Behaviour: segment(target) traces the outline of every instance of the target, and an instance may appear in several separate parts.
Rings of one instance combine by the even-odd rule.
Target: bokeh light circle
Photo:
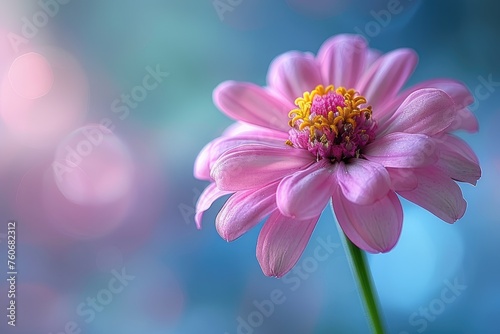
[[[86,240],[100,238],[113,232],[124,223],[133,205],[133,200],[132,195],[128,194],[113,202],[101,205],[89,205],[77,204],[69,200],[62,194],[57,185],[52,170],[47,170],[44,180],[44,185],[42,199],[45,214],[53,229],[55,229],[60,233],[79,239]]]
[[[58,147],[52,167],[57,186],[61,192],[67,199],[76,204],[87,205],[100,205],[114,202],[127,194],[131,188],[133,173],[132,159],[126,145],[114,134],[107,128],[98,124],[89,124],[74,131],[63,140]]]
[[[17,57],[11,65],[8,74],[9,81],[13,90],[22,97],[28,99],[36,99],[46,95],[52,88],[54,81],[54,75],[51,64],[49,62],[43,55],[35,52],[30,52]]]
[[[88,96],[88,81],[85,73],[76,59],[66,51],[54,48],[46,48],[25,54],[14,61],[9,71],[5,73],[0,83],[0,116],[10,135],[18,142],[26,146],[38,148],[45,148],[53,145],[81,122],[87,112]],[[36,69],[21,69],[26,63],[30,63],[30,67]],[[28,85],[25,84],[32,79],[31,75],[38,78]],[[44,77],[41,81],[38,77]]]

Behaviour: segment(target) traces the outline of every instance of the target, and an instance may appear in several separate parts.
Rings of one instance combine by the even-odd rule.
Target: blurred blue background
[[[286,280],[264,277],[254,255],[259,226],[229,245],[219,237],[212,222],[224,201],[218,201],[205,215],[201,232],[194,224],[194,204],[207,183],[193,179],[193,162],[200,149],[231,123],[212,103],[212,90],[223,80],[240,80],[264,85],[268,64],[279,54],[294,49],[316,53],[322,42],[336,33],[362,33],[373,48],[386,52],[403,46],[416,49],[421,60],[408,85],[442,76],[463,81],[477,98],[472,108],[480,121],[480,132],[474,135],[460,133],[478,154],[484,174],[476,187],[461,185],[469,207],[464,218],[450,226],[422,209],[404,201],[405,219],[401,240],[391,253],[369,257],[389,333],[498,333],[500,322],[500,152],[498,148],[500,92],[500,4],[495,1],[447,0],[422,2],[414,0],[352,1],[303,0],[107,1],[2,1],[0,5],[0,74],[2,82],[0,98],[0,277],[7,277],[7,221],[17,220],[17,327],[6,325],[8,283],[0,280],[0,333],[121,333],[231,334],[236,333],[368,333],[368,327],[331,213],[326,209],[304,254]],[[54,162],[63,162],[68,148],[86,140],[90,145],[80,147],[80,152],[91,152],[85,160],[87,171],[65,175],[68,186],[54,175]],[[312,253],[326,241],[334,245],[327,259],[317,262]],[[396,1],[402,8],[401,13],[383,16]],[[107,125],[112,131],[106,132],[98,124]],[[92,140],[105,143],[92,147]],[[274,297],[279,303],[265,302]]]

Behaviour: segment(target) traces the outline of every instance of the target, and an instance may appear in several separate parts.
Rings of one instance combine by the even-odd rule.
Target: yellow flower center
[[[319,85],[310,92],[306,92],[300,97],[295,100],[295,105],[299,108],[289,111],[290,138],[286,143],[293,147],[306,148],[319,158],[329,158],[332,162],[359,156],[361,148],[374,139],[374,133],[376,125],[372,118],[372,107],[366,105],[367,100],[353,89],[348,89],[341,87],[335,89],[333,85],[326,86]]]

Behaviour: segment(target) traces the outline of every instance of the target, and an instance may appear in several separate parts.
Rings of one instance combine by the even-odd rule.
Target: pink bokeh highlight
[[[53,249],[66,249],[75,239],[86,240],[100,238],[110,233],[123,224],[133,204],[133,196],[125,196],[114,202],[103,205],[81,205],[73,203],[63,196],[56,184],[50,163],[39,164],[28,171],[23,177],[17,189],[15,200],[15,217],[24,223],[20,225],[25,231],[23,241]]]
[[[34,52],[30,52],[17,57],[11,65],[8,74],[8,79],[13,90],[22,97],[28,99],[37,99],[46,95],[52,88],[54,81],[54,74],[51,66],[47,59],[41,54]]]
[[[52,165],[55,179],[58,188],[66,199],[76,204],[85,205],[101,205],[114,202],[127,195],[131,189],[133,178],[133,163],[129,150],[122,140],[105,127],[97,124],[91,124],[79,128],[66,137],[59,145],[55,155],[55,159]]]
[[[24,145],[39,148],[50,147],[78,125],[87,113],[88,93],[88,82],[85,73],[76,59],[64,50],[47,48],[36,53],[32,52],[23,55],[14,60],[8,72],[4,74],[3,80],[0,84],[0,116],[11,136]],[[27,62],[30,68],[23,68]]]
[[[165,179],[158,164],[144,153],[150,148],[144,148],[135,159],[135,173],[133,191],[131,194],[132,199],[126,219],[116,231],[101,240],[103,242],[118,247],[123,254],[124,258],[131,255],[146,244],[150,243],[160,223],[167,231],[162,236],[162,240],[166,244],[179,239],[178,234],[174,233],[172,224],[164,224],[164,219],[166,203],[171,200],[166,188],[167,181]],[[134,152],[139,148],[135,147]]]
[[[50,221],[46,213],[43,203],[44,190],[45,186],[44,182],[45,176],[50,170],[50,165],[47,163],[37,163],[18,177],[11,176],[2,183],[8,189],[13,189],[11,198],[13,202],[10,207],[14,208],[12,216],[19,220],[23,224],[19,224],[19,232],[23,237],[23,242],[43,247],[47,249],[59,251],[65,249],[70,245],[71,241],[62,234],[60,229],[57,229]]]
[[[48,172],[45,176],[43,201],[46,214],[53,226],[63,233],[78,239],[90,239],[99,238],[112,232],[124,223],[133,202],[132,195],[125,196],[115,201],[101,205],[89,205],[77,204],[67,199],[61,192],[52,173]]]

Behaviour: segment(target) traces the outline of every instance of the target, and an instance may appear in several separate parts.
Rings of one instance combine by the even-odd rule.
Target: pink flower
[[[233,241],[268,216],[258,238],[257,257],[265,275],[281,277],[293,267],[302,253],[325,206],[332,201],[336,218],[348,238],[360,248],[372,253],[388,252],[395,246],[401,233],[403,214],[398,195],[424,208],[448,223],[453,223],[464,215],[466,204],[456,180],[475,184],[481,174],[477,157],[466,143],[450,133],[455,130],[478,131],[477,119],[466,107],[474,100],[464,84],[446,79],[428,81],[400,91],[417,64],[417,55],[410,49],[399,49],[383,55],[367,47],[364,38],[352,35],[337,35],[326,41],[316,55],[292,51],[277,57],[271,64],[267,78],[267,87],[232,81],[222,83],[214,90],[214,102],[221,111],[239,121],[203,148],[195,163],[194,173],[197,178],[211,182],[197,202],[196,222],[200,228],[202,215],[215,200],[226,194],[232,194],[216,217],[216,229],[225,240]]]

